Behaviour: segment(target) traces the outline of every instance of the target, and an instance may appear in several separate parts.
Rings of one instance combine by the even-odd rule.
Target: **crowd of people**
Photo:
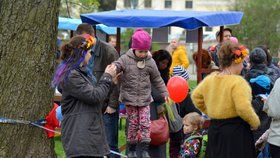
[[[110,44],[97,38],[91,25],[84,23],[79,25],[76,31],[76,35],[61,47],[60,63],[57,67],[52,83],[53,87],[58,89],[62,93],[61,110],[63,118],[61,122],[62,143],[67,157],[104,157],[115,158],[119,157],[118,141],[119,103],[125,104],[127,116],[126,139],[127,143],[126,154],[128,158],[166,158],[167,141],[163,141],[159,144],[152,144],[154,138],[150,135],[155,126],[152,122],[158,120],[163,116],[168,123],[169,141],[169,158],[194,158],[198,157],[217,158],[252,158],[269,156],[273,158],[280,157],[280,112],[279,85],[280,69],[272,63],[272,56],[267,46],[258,46],[249,52],[248,48],[238,43],[238,39],[232,36],[232,30],[228,28],[216,34],[218,44],[203,51],[202,58],[203,67],[215,72],[202,74],[204,79],[197,86],[181,103],[174,103],[170,98],[166,86],[171,77],[179,76],[188,81],[189,77],[187,70],[189,63],[185,46],[179,44],[178,39],[173,39],[167,48],[150,52],[152,41],[151,36],[142,29],[137,29],[132,36],[129,50],[120,57],[115,48],[115,38],[110,39]],[[197,60],[196,52],[192,57]]]

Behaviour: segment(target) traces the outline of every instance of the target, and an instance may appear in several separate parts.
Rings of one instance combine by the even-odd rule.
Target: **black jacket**
[[[271,118],[262,110],[264,104],[260,97],[256,96],[259,94],[263,94],[267,93],[269,94],[272,88],[273,84],[271,84],[271,89],[267,90],[266,90],[260,86],[255,83],[250,83],[250,79],[255,78],[260,75],[267,75],[271,80],[273,83],[274,76],[274,72],[264,64],[256,64],[258,65],[253,65],[245,77],[248,82],[249,82],[252,89],[252,94],[253,98],[252,101],[252,105],[261,122],[261,123],[258,129],[254,131],[253,132],[254,137],[254,141],[258,140],[258,139],[269,127],[271,122]]]
[[[103,156],[109,154],[109,147],[106,140],[101,110],[102,106],[100,103],[106,98],[109,92],[112,81],[112,77],[108,74],[104,74],[100,79],[97,85],[93,86],[91,79],[87,76],[85,68],[79,68],[71,71],[67,79],[62,86],[62,98],[61,102],[63,118],[61,125],[62,131],[62,143],[67,157],[88,156]]]

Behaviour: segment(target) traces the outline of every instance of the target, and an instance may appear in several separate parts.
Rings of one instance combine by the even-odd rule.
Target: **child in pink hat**
[[[140,137],[139,141],[142,149],[141,156],[144,158],[149,158],[148,149],[151,140],[150,135],[150,127],[151,123],[150,118],[150,108],[149,106],[152,101],[151,90],[152,84],[154,88],[155,87],[164,99],[168,97],[168,93],[164,83],[157,68],[156,64],[151,55],[149,51],[151,46],[151,38],[149,34],[145,31],[141,29],[137,29],[134,33],[132,37],[132,43],[131,47],[126,54],[122,55],[115,63],[118,72],[123,72],[121,83],[120,92],[120,101],[125,104],[129,123],[127,135],[128,153],[128,158],[132,158],[137,157],[136,150],[136,146],[138,142],[138,132],[140,133]]]

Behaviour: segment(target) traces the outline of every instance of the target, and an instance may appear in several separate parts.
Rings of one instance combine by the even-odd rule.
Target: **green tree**
[[[115,0],[103,0],[99,2],[100,4],[100,5],[98,9],[100,11],[106,11],[115,10],[117,1]]]
[[[270,48],[272,53],[275,54],[279,48],[280,34],[280,16],[279,12],[280,8],[280,0],[265,0],[267,1],[259,0],[236,0],[236,6],[235,10],[239,10],[245,13],[243,17],[240,25],[233,26],[234,34],[240,41],[242,43],[246,45],[251,49],[259,45],[268,45]]]
[[[80,14],[86,13],[90,13],[96,11],[97,11],[98,8],[100,4],[98,0],[60,0],[61,2],[60,10],[59,15],[63,17],[80,18]]]
[[[53,91],[50,86],[50,82],[52,77],[54,66],[54,55],[57,36],[57,32],[59,5],[60,0],[26,0],[22,1],[18,0],[1,0],[0,3],[0,85],[0,117],[3,117],[22,120],[36,120],[40,118],[45,117],[52,107],[51,100],[53,96]],[[24,125],[13,125],[0,123],[0,158],[32,157],[36,158],[39,157],[49,158],[56,157],[54,150],[54,143],[52,139],[47,139],[44,130],[32,126]]]
[[[129,48],[129,43],[134,31],[135,30],[131,28],[127,28],[121,35],[121,52],[126,52]]]

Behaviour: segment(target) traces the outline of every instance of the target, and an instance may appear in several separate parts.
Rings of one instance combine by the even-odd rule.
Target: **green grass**
[[[197,85],[197,81],[195,80],[190,80],[188,81],[189,85],[189,87],[192,91]]]
[[[124,145],[126,144],[126,137],[125,132],[126,120],[127,119],[123,118],[119,120],[120,123],[119,124],[118,143],[119,148]],[[124,150],[120,152],[123,154],[125,154],[125,150]]]
[[[61,141],[61,137],[59,136],[54,138],[55,144],[55,151],[57,155],[58,158],[66,158],[66,156],[63,149]]]

